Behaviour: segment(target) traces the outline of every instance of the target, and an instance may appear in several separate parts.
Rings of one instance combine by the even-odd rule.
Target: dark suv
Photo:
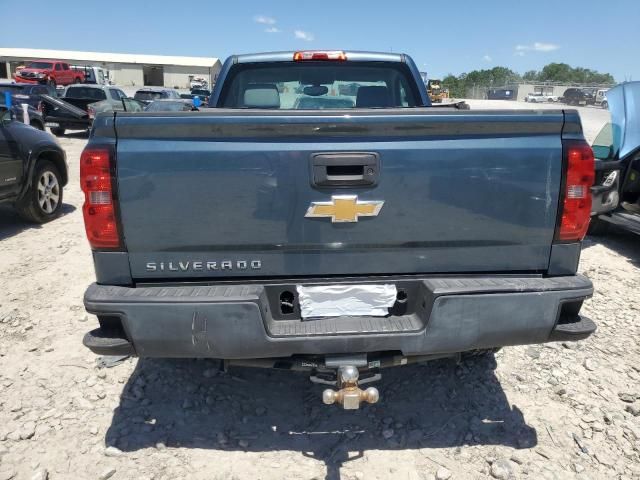
[[[135,93],[133,98],[147,105],[152,102],[156,100],[167,99],[179,99],[181,98],[179,94],[176,90],[168,88],[158,87],[146,87],[140,89]]]
[[[55,97],[57,96],[55,88],[49,85],[44,85],[21,83],[0,83],[0,101],[4,102],[4,96],[5,92],[10,92],[12,99],[12,105],[19,105],[25,102],[35,109],[40,110],[42,109],[40,95],[44,94]]]
[[[579,88],[570,88],[565,91],[563,97],[563,102],[569,105],[585,105],[594,103],[594,95],[587,91]]]

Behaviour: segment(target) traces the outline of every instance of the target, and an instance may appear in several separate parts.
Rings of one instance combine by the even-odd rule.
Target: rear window
[[[135,93],[134,98],[136,100],[147,101],[151,100],[151,101],[163,98],[164,97],[166,98],[163,93],[164,92],[144,91],[139,91]]]
[[[218,105],[225,108],[255,108],[307,110],[365,108],[385,108],[414,107],[419,105],[419,97],[409,70],[405,64],[392,62],[294,62],[239,64],[232,68],[225,83]]]
[[[65,95],[66,98],[84,99],[101,100],[106,100],[106,94],[102,89],[86,87],[69,87],[66,92]]]
[[[53,64],[48,62],[32,62],[28,64],[26,68],[35,69],[51,69],[53,66]]]

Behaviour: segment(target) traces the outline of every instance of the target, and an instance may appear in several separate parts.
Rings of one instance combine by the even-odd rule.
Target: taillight
[[[88,148],[82,151],[80,162],[80,175],[81,187],[85,195],[85,201],[83,207],[83,211],[86,233],[91,247],[95,249],[104,248],[117,248],[121,246],[115,210],[111,176],[111,169],[112,155],[111,150],[104,148]]]
[[[562,193],[562,202],[561,219],[557,237],[560,241],[580,241],[586,234],[590,220],[592,203],[591,188],[595,178],[595,163],[592,148],[584,141],[577,141],[571,140],[563,142],[563,149],[565,157],[566,173],[566,184],[565,189]]]
[[[296,61],[323,60],[339,61],[343,61],[347,60],[346,54],[342,51],[298,51],[294,53],[293,60]]]

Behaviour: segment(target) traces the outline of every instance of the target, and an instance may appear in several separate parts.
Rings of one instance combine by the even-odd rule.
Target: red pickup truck
[[[24,68],[16,72],[15,78],[17,82],[48,84],[53,86],[60,85],[68,85],[74,83],[83,83],[85,79],[84,73],[80,71],[72,70],[68,63],[54,60],[38,60],[30,63]]]

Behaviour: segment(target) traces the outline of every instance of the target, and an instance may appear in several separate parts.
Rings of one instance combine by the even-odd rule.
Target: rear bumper
[[[46,84],[46,79],[25,78],[25,77],[16,76],[15,78],[16,82],[22,83],[35,84]]]
[[[510,277],[416,278],[378,281],[382,283],[394,283],[408,294],[408,301],[393,307],[394,314],[387,317],[346,317],[301,321],[296,314],[282,315],[275,300],[286,285],[160,286],[134,288],[92,285],[86,290],[84,301],[87,311],[99,317],[102,327],[86,334],[84,344],[97,354],[136,354],[143,357],[206,357],[230,359],[287,357],[293,355],[314,355],[390,351],[399,351],[406,356],[454,353],[471,350],[513,345],[584,339],[596,330],[595,324],[578,314],[583,300],[593,295],[591,281],[582,275],[552,278]]]

